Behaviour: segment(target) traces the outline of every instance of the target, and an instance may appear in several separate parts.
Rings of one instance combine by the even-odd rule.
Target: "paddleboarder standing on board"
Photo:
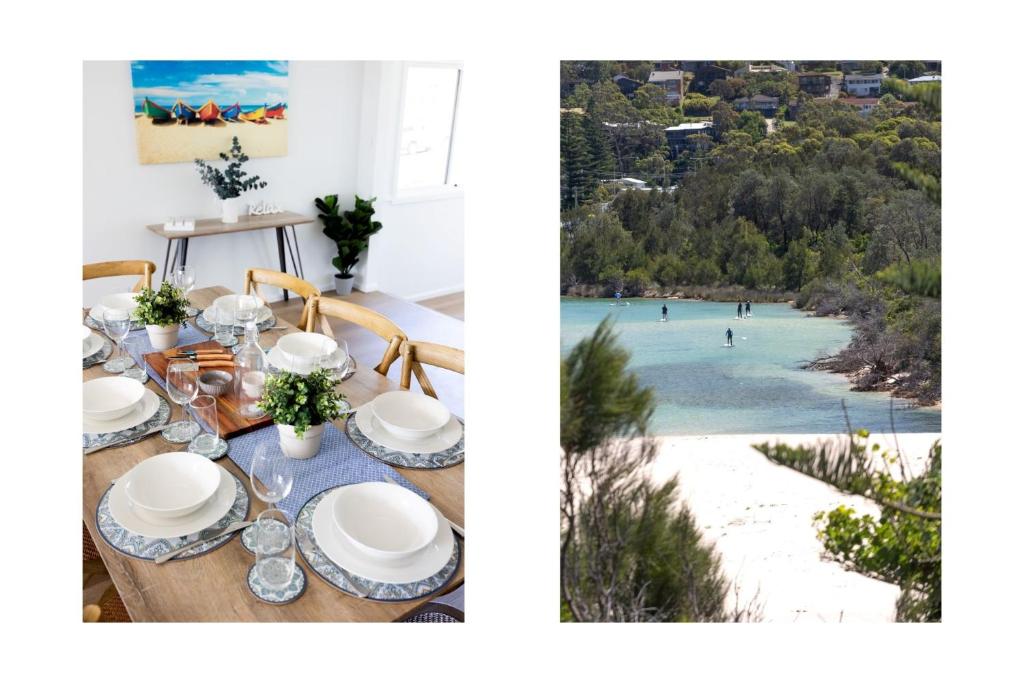
[[[731,329],[732,328],[727,328],[726,336],[727,338],[727,346],[733,346],[733,333]]]
[[[621,291],[616,291],[614,295],[616,302],[617,305],[621,303],[621,295],[622,297]]]
[[[745,313],[746,317],[750,317],[751,313],[751,301],[748,299],[745,304]]]
[[[743,304],[742,302],[738,302],[737,309],[737,318],[742,318],[743,316]]]
[[[667,320],[668,313],[668,309],[666,304],[663,304],[662,309],[662,318],[663,320]]]

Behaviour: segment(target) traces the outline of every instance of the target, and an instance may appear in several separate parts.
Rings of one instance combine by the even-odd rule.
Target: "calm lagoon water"
[[[810,317],[786,304],[752,304],[752,318],[736,320],[736,303],[629,299],[630,305],[609,306],[609,299],[561,299],[561,352],[564,357],[575,343],[592,332],[605,316],[612,315],[620,343],[632,352],[630,367],[645,385],[655,388],[658,404],[652,423],[655,434],[833,433],[846,431],[841,402],[844,398],[853,428],[865,428],[873,432],[891,432],[890,397],[884,393],[850,391],[850,382],[842,375],[802,369],[803,362],[840,349],[851,340],[852,327],[835,319]],[[907,401],[895,399],[895,427],[898,432],[941,432],[941,410],[933,408],[912,408]],[[734,331],[734,348],[724,347],[728,327]],[[669,322],[659,322],[662,303],[669,306]]]

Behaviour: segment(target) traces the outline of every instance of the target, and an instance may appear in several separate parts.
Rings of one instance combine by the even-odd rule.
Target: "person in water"
[[[621,298],[622,294],[621,291],[616,291],[614,295],[617,304],[621,303]]]
[[[733,346],[733,333],[731,329],[732,328],[727,328],[726,336],[727,338],[727,346]]]
[[[666,320],[667,320],[668,311],[667,306],[666,304],[663,304],[662,309],[662,318]]]
[[[743,316],[743,306],[742,302],[738,302],[737,311],[737,318],[742,318]]]
[[[746,317],[750,317],[751,313],[751,301],[748,299],[745,304],[745,313]]]

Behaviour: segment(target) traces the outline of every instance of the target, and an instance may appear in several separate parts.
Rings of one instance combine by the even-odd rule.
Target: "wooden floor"
[[[464,349],[463,324],[464,306],[462,293],[455,294],[415,303],[379,292],[354,291],[346,300],[378,311],[392,320],[413,340],[426,340]],[[386,347],[385,342],[374,334],[353,325],[331,320],[331,327],[335,334],[347,342],[350,354],[361,364],[375,365],[380,362]],[[427,372],[441,401],[456,415],[464,416],[462,375],[428,367]],[[277,315],[295,324],[301,315],[302,300],[294,297],[287,302],[280,301],[270,305]],[[394,363],[388,375],[395,383],[400,380],[401,360]],[[337,297],[333,292],[324,292],[325,297]],[[414,377],[412,389],[419,389]]]

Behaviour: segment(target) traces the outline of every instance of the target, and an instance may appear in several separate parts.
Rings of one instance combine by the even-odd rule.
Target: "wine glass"
[[[259,579],[270,588],[281,589],[289,584],[295,570],[295,545],[294,530],[288,518],[283,511],[275,508],[269,508],[259,514],[255,522],[256,532],[256,569]]]
[[[103,310],[102,321],[104,330],[108,337],[118,345],[118,356],[106,362],[103,366],[104,370],[111,373],[122,373],[126,368],[123,352],[123,340],[129,333],[131,324],[129,311],[123,309],[108,308]]]
[[[174,402],[182,406],[183,419],[169,424],[162,430],[162,434],[165,439],[173,443],[188,443],[196,436],[200,427],[192,421],[191,416],[186,407],[188,403],[197,397],[199,391],[198,376],[198,366],[195,362],[187,360],[173,360],[168,364],[166,387],[168,395]]]
[[[268,439],[256,445],[250,467],[250,480],[253,492],[259,499],[267,503],[270,509],[274,509],[276,503],[288,496],[293,486],[294,476],[292,461],[284,455],[280,448],[279,442],[273,439]]]
[[[186,298],[195,286],[196,280],[196,275],[194,267],[189,265],[183,265],[176,268],[173,274],[173,284],[178,288],[182,290]],[[189,317],[197,315],[199,310],[189,304],[186,312]]]

